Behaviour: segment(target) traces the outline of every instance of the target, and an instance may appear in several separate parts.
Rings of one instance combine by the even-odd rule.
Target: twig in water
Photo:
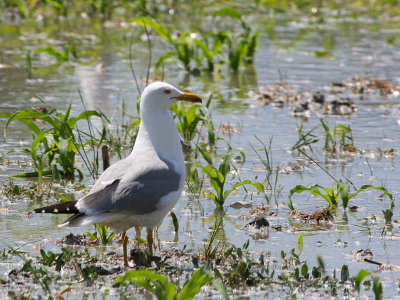
[[[77,273],[80,278],[84,278],[83,273],[81,268],[77,262],[75,258],[72,258],[72,262],[73,266]]]
[[[400,265],[388,264],[383,263],[372,260],[365,258],[364,260],[365,262],[380,266],[381,267],[393,268],[400,269]]]
[[[60,300],[64,299],[63,294],[72,290],[74,288],[70,287],[67,287],[65,288],[58,293],[55,297],[56,300]]]

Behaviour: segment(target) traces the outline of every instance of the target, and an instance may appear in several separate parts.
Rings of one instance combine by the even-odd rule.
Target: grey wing
[[[129,166],[129,162],[126,158],[113,164],[102,173],[93,186],[88,194],[84,197],[79,200],[76,205],[79,211],[83,212],[88,215],[92,215],[100,213],[106,211],[109,207],[112,200],[112,197],[119,182],[126,172],[126,171]]]
[[[118,161],[105,170],[97,180],[93,186],[92,187],[88,195],[95,194],[104,189],[115,181],[120,179],[125,175],[127,170],[130,166],[130,162],[126,157],[125,159]]]
[[[155,165],[153,161],[152,166],[141,172],[137,175],[130,175],[123,178],[119,183],[113,196],[113,203],[112,210],[127,211],[137,214],[142,214],[149,213],[155,210],[158,202],[164,196],[179,189],[180,179],[180,175],[175,170],[173,164],[167,161],[163,161],[159,160]]]
[[[78,202],[77,206],[79,210],[89,214],[97,214],[109,211],[124,211],[136,214],[142,214],[149,213],[155,210],[158,202],[161,198],[169,193],[179,189],[180,175],[176,172],[172,163],[150,156],[139,155],[129,162],[129,165],[121,164],[120,167],[125,167],[122,173],[119,167],[114,170],[120,176],[103,175],[99,178],[98,183],[103,176],[103,183],[109,183],[107,184],[96,183],[89,194]]]

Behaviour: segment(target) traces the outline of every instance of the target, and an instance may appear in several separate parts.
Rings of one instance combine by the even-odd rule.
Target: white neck
[[[162,109],[157,110],[151,109],[141,109],[141,122],[137,138],[133,149],[131,155],[138,152],[156,152],[159,157],[169,160],[174,163],[177,168],[184,168],[182,148],[179,134],[174,121],[169,111]]]

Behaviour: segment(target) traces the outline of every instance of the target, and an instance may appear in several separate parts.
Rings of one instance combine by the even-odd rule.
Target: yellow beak
[[[182,96],[174,97],[177,101],[186,101],[196,103],[200,103],[202,102],[201,98],[197,95],[192,93],[183,93],[183,95]]]

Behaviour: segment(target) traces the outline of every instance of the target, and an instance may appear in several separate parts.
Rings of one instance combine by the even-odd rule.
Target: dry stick
[[[77,273],[80,278],[84,278],[83,273],[81,268],[77,262],[75,258],[72,259],[72,264]]]
[[[66,287],[55,296],[55,299],[62,300],[60,299],[64,299],[63,294],[72,290],[74,288],[70,287]]]
[[[105,171],[110,165],[109,148],[109,146],[107,145],[103,145],[101,149],[102,153],[103,167],[103,171]]]
[[[400,268],[400,265],[388,264],[383,263],[372,260],[365,258],[364,260],[365,262],[380,266],[385,267],[396,268]]]
[[[364,261],[366,262],[380,266],[384,265],[383,264],[383,263],[378,262],[365,258]]]

